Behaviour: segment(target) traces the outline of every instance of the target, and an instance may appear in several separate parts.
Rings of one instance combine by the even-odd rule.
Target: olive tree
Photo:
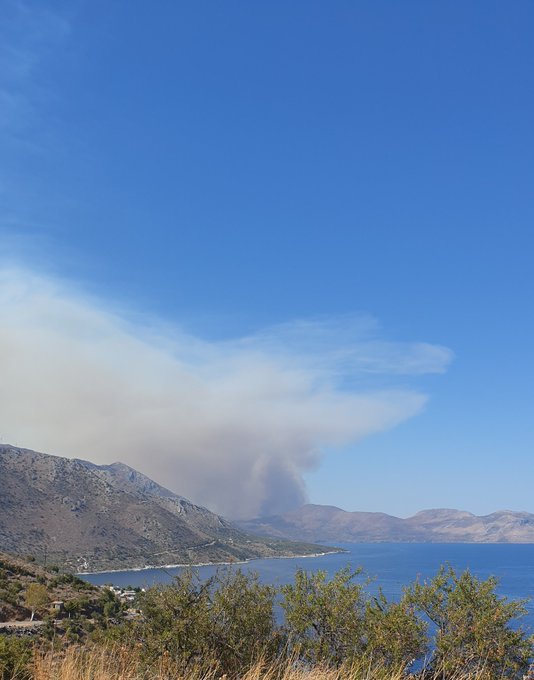
[[[526,614],[525,600],[509,600],[496,594],[497,579],[480,580],[467,570],[458,575],[452,567],[442,568],[434,578],[424,583],[417,583],[406,591],[404,598],[426,616],[435,630],[434,651],[431,663],[433,670],[448,675],[460,672],[467,674],[482,674],[497,678],[521,678],[528,668],[533,653],[532,640],[515,622],[516,618]]]
[[[384,594],[380,591],[378,596],[371,599],[367,604],[365,626],[367,641],[367,656],[382,666],[397,671],[404,671],[415,661],[425,655],[428,649],[427,630],[427,624],[417,614],[416,608],[405,595],[398,601],[388,601]]]
[[[274,610],[274,602],[276,591],[274,587],[260,583],[257,573],[244,574],[241,570],[220,572],[216,576],[212,598],[210,615],[211,625],[212,647],[225,673],[237,673],[249,667],[261,658],[264,662],[272,658],[278,653],[279,637],[275,629]]]
[[[172,584],[148,589],[141,599],[142,619],[129,630],[131,636],[142,644],[143,654],[149,662],[163,656],[180,669],[186,669],[198,662],[207,665],[217,666],[222,673],[234,674],[247,668],[260,658],[266,660],[278,651],[273,615],[275,588],[260,583],[257,574],[244,574],[241,570],[220,572],[211,578],[203,581],[195,571],[185,571],[174,579]]]
[[[425,623],[417,616],[415,606],[405,598],[397,602],[389,602],[381,591],[377,597],[370,597],[365,590],[366,583],[355,582],[355,578],[362,574],[361,568],[355,571],[346,568],[338,571],[329,581],[324,570],[309,574],[301,569],[296,572],[294,583],[281,587],[283,598],[281,605],[285,612],[285,627],[291,652],[312,663],[325,663],[338,666],[344,663],[363,662],[367,667],[371,664],[396,671],[403,671],[416,658],[425,653],[427,644]]]
[[[31,620],[33,620],[37,609],[44,607],[49,601],[49,596],[47,588],[44,584],[36,583],[32,583],[27,586],[24,599],[26,605],[31,611]]]
[[[362,654],[365,650],[365,619],[366,603],[362,584],[353,581],[361,572],[360,568],[353,572],[348,567],[339,571],[328,581],[325,570],[309,573],[301,569],[296,572],[294,582],[280,587],[283,597],[281,605],[285,613],[285,624],[289,645],[293,653],[312,663],[324,662],[338,664]]]
[[[172,584],[152,587],[143,594],[140,605],[143,612],[143,618],[135,628],[134,635],[142,645],[142,652],[147,660],[154,660],[163,655],[182,667],[187,667],[196,661],[210,656],[210,625],[209,616],[211,579],[203,582],[195,572],[187,570],[175,578]]]

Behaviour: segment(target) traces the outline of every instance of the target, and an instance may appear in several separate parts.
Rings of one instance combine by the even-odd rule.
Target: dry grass
[[[96,648],[70,647],[63,653],[51,652],[35,655],[32,673],[33,680],[231,680],[217,668],[217,663],[199,660],[186,672],[177,668],[167,657],[162,656],[157,663],[149,667],[144,666],[130,648],[118,647],[112,649],[106,648]],[[285,660],[277,664],[266,664],[260,661],[244,672],[237,680],[406,680],[408,676],[401,670],[394,672],[365,664],[346,666],[339,668],[311,667]],[[478,672],[468,674],[460,672],[452,676],[448,675],[448,680],[487,680],[487,674],[482,667]],[[430,678],[425,674],[425,680],[443,680],[444,674],[436,673]]]
[[[143,666],[129,648],[101,649],[86,649],[79,647],[70,647],[62,654],[52,652],[36,655],[33,667],[33,680],[231,680],[217,668],[217,663],[198,661],[186,672],[178,669],[163,655],[157,663],[148,668]],[[382,673],[375,668],[354,666],[336,669],[321,667],[311,668],[301,664],[285,660],[278,663],[266,664],[259,661],[241,675],[239,680],[400,680],[405,677],[402,672],[396,673]]]

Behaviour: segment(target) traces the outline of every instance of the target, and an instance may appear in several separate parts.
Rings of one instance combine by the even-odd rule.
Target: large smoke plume
[[[118,460],[130,464],[171,489],[234,519],[287,510],[306,499],[302,475],[320,462],[322,448],[343,447],[373,433],[391,427],[421,411],[427,397],[411,389],[399,387],[400,376],[443,371],[451,357],[450,350],[434,345],[389,343],[379,339],[377,329],[368,320],[354,319],[302,321],[283,325],[234,341],[209,342],[166,326],[131,319],[82,294],[69,285],[24,269],[4,267],[0,273],[0,435],[3,441],[51,453],[109,463]],[[374,384],[380,375],[380,390]]]

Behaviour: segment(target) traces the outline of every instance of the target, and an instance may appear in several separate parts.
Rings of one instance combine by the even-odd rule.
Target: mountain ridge
[[[0,445],[0,550],[15,555],[31,555],[51,562],[55,561],[77,571],[96,571],[176,564],[197,564],[209,562],[228,562],[262,558],[317,553],[319,547],[272,537],[268,538],[250,535],[220,516],[172,492],[122,463],[101,466],[78,459],[68,459],[8,445]]]
[[[349,512],[335,506],[308,504],[285,514],[236,522],[242,529],[262,535],[283,538],[299,537],[303,540],[333,542],[424,542],[511,543],[534,543],[534,514],[522,511],[500,510],[486,515],[478,516],[467,511],[448,508],[438,508],[422,510],[407,518],[401,518],[381,512]]]

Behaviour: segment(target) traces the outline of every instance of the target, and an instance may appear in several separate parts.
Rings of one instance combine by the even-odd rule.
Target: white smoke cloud
[[[420,412],[427,397],[411,388],[370,389],[368,375],[381,374],[381,379],[443,371],[453,356],[448,349],[423,343],[407,344],[386,342],[377,337],[378,330],[370,320],[349,318],[285,324],[236,341],[208,342],[176,329],[131,320],[60,281],[20,268],[0,268],[0,435],[3,441],[59,455],[84,458],[97,463],[126,462],[171,489],[232,518],[285,511],[306,499],[302,475],[320,462],[322,447],[342,447],[373,433],[389,428]]]

